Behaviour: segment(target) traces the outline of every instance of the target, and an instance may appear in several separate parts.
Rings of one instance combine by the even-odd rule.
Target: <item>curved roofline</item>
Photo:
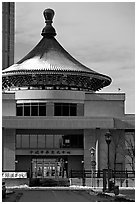
[[[65,75],[70,79],[71,77],[71,84],[75,84],[77,87],[77,83],[82,84],[88,88],[96,90],[107,86],[111,83],[112,79],[108,76],[99,73],[89,68],[81,63],[69,54],[62,46],[54,37],[56,33],[54,28],[52,26],[52,20],[55,12],[51,9],[45,9],[44,14],[46,25],[42,32],[43,37],[35,47],[24,57],[15,64],[6,69],[2,70],[3,83],[8,86],[13,86],[18,85],[20,86],[25,84],[25,80],[27,80],[27,74],[31,79],[30,84],[36,86],[33,82],[33,76],[35,76],[36,84],[38,85],[42,83],[39,79],[40,75],[42,75],[42,80],[44,84],[46,76],[53,75],[63,75],[63,79],[65,82]],[[55,86],[59,83],[55,79],[54,83],[58,83]],[[24,81],[22,83],[21,76],[22,76]],[[29,81],[26,82],[29,87]],[[85,81],[85,77],[86,79],[88,81]],[[68,83],[67,81],[64,83]],[[77,78],[78,75],[78,80]],[[50,84],[50,79],[49,82]]]
[[[44,60],[45,62],[44,54],[50,52],[51,50],[51,54],[53,54],[53,57],[58,57],[59,55],[60,60],[61,62],[61,59],[60,52],[66,59],[68,63],[68,59],[71,63],[70,63],[67,68],[61,67],[59,65],[53,66],[51,64],[52,68],[51,69],[47,69],[45,64],[45,68],[44,65],[43,63],[43,66],[44,68],[35,69],[31,68],[32,71],[34,72],[39,70],[40,71],[49,71],[47,70],[54,71],[60,71],[69,72],[73,71],[74,72],[78,72],[92,74],[99,76],[105,77],[106,79],[111,80],[111,78],[105,75],[99,73],[87,67],[78,61],[67,52],[54,37],[48,38],[43,37],[39,43],[23,58],[15,64],[6,69],[2,71],[2,73],[6,73],[10,72],[10,67],[11,69],[11,71],[14,72],[18,71],[18,72],[22,71],[26,72],[26,69],[22,69],[21,66],[22,63],[28,61],[26,60],[34,59],[34,57],[38,57],[40,60]],[[73,70],[69,70],[69,65],[74,67]],[[28,71],[30,71],[29,67],[28,66]],[[56,53],[52,53],[53,51]],[[40,48],[44,47],[43,48],[43,49]],[[15,69],[14,67],[15,65]],[[47,42],[49,43],[46,43]]]
[[[34,69],[36,70],[14,70],[13,72],[13,70],[6,72],[3,73],[3,77],[5,75],[7,76],[12,75],[16,74],[14,75],[20,75],[18,74],[25,75],[27,73],[28,73],[32,74],[33,71],[33,74],[46,74],[46,73],[59,74],[72,73],[72,74],[76,73],[78,74],[81,73],[79,74],[89,75],[87,76],[92,75],[100,77],[98,78],[102,77],[106,78],[111,81],[113,80],[108,76],[102,74],[89,72],[80,71],[76,70],[78,71],[74,70],[76,71],[68,70],[66,71],[65,69],[63,73],[63,70],[57,69],[59,70],[55,69],[57,70],[42,70],[36,69],[38,70]]]

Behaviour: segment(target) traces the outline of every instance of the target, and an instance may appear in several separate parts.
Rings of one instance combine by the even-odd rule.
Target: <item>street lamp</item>
[[[85,186],[85,173],[84,164],[84,160],[81,161],[82,167],[82,185]]]
[[[109,162],[109,146],[111,142],[111,134],[108,130],[108,132],[106,132],[105,136],[105,140],[108,146],[108,160],[107,164],[108,170],[108,191],[109,189],[109,179],[110,175]]]
[[[89,150],[91,155],[91,175],[92,181],[91,179],[92,185],[91,183],[92,187],[95,187],[95,177],[94,172],[96,164],[95,157],[95,148],[91,147]]]

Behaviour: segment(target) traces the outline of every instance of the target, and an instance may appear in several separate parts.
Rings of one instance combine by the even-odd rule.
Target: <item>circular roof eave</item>
[[[84,84],[85,78],[85,77],[87,78],[88,76],[88,82],[92,84],[93,83],[97,83],[97,87],[96,91],[101,89],[106,86],[108,86],[111,82],[111,78],[107,77],[107,76],[96,73],[85,72],[79,71],[69,71],[71,70],[66,71],[54,70],[53,71],[49,70],[44,71],[40,70],[19,70],[21,71],[17,71],[11,72],[3,73],[3,81],[5,77],[5,79],[10,79],[12,77],[16,78],[20,79],[20,77],[24,77],[27,78],[30,74],[32,79],[34,77],[38,78],[37,79],[37,83],[36,81],[37,86],[40,86],[41,84],[38,79],[39,77],[37,76],[43,75],[43,77],[47,75],[48,76],[59,75],[59,76],[68,77],[70,76],[78,78],[80,77]],[[22,82],[20,82],[20,87],[22,86]],[[58,85],[57,83],[56,85]],[[31,86],[31,83],[30,84]]]
[[[54,37],[56,35],[56,31],[55,30],[52,26],[52,20],[54,15],[54,11],[52,9],[48,9],[44,11],[44,14],[46,25],[42,32],[43,37],[37,45],[23,58],[20,61],[4,70],[2,72],[3,81],[11,80],[15,79],[16,80],[22,77],[26,80],[27,76],[27,75],[32,78],[36,76],[36,82],[39,86],[39,81],[38,79],[40,75],[44,75],[41,77],[44,78],[48,76],[49,75],[62,75],[64,79],[67,75],[68,78],[72,78],[74,77],[76,80],[77,76],[81,80],[82,77],[82,83],[86,83],[84,79],[84,77],[86,77],[89,83],[93,84],[93,86],[97,84],[98,88],[96,89],[99,89],[109,85],[112,81],[111,78],[105,75],[99,73],[89,68],[82,64],[70,55],[59,43]],[[74,82],[75,84],[75,79]],[[28,86],[30,85],[29,83]]]
[[[41,70],[43,69],[39,70],[40,69],[35,70],[37,69],[33,70],[34,69],[28,70],[23,70],[25,69],[21,70],[22,69],[18,70],[14,70],[3,72],[4,70],[2,71],[2,75],[3,77],[14,75],[25,75],[26,73],[29,74],[29,73],[32,74],[51,74],[49,73],[56,74],[68,74],[66,73],[73,75],[73,74],[84,75],[97,78],[100,79],[106,80],[111,82],[112,80],[111,78],[105,75],[95,72],[96,73],[92,72],[84,72],[80,70],[75,70],[73,71],[69,69],[68,70],[58,69],[50,70],[52,69],[47,70],[49,69],[44,70],[46,69]]]

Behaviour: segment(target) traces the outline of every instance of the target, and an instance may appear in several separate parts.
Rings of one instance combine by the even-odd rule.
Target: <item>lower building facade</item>
[[[134,166],[133,158],[127,153],[130,148],[132,152],[132,144],[134,147],[135,134],[134,115],[128,115],[124,113],[125,105],[125,94],[119,93],[96,93],[76,91],[54,90],[20,90],[12,92],[3,92],[3,114],[2,125],[3,171],[19,171],[31,173],[31,177],[39,177],[69,176],[71,170],[91,170],[91,161],[92,159],[90,149],[94,148],[95,151],[94,156],[96,170],[102,170],[107,168],[107,163],[108,147],[105,138],[105,134],[109,131],[111,135],[110,152],[109,158],[110,162],[110,168],[118,170],[133,170]]]

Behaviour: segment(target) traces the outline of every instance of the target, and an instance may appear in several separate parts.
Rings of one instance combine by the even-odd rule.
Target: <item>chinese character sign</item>
[[[2,178],[27,178],[27,172],[3,172],[2,174]]]

